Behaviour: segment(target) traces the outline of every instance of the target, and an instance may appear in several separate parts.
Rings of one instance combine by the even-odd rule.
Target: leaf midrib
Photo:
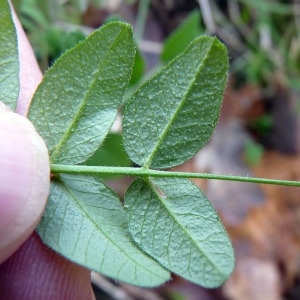
[[[142,265],[135,260],[125,252],[124,252],[122,248],[111,239],[101,228],[89,215],[81,204],[80,201],[78,201],[76,197],[72,192],[70,188],[68,188],[63,179],[59,178],[58,182],[60,182],[66,191],[71,197],[74,201],[79,209],[84,213],[86,219],[90,221],[96,229],[100,231],[106,239],[122,253],[131,261],[136,265],[147,271],[149,273],[154,275],[154,277],[165,279],[166,278],[162,277],[158,276],[155,272],[153,272]]]
[[[199,64],[198,70],[193,79],[190,83],[188,89],[186,89],[186,91],[185,95],[182,100],[177,107],[170,120],[170,121],[161,132],[160,136],[159,137],[158,142],[152,152],[149,156],[147,160],[144,164],[144,167],[148,168],[151,164],[152,160],[159,149],[160,146],[164,140],[164,139],[168,133],[170,128],[175,121],[181,109],[184,105],[188,97],[190,91],[193,86],[193,85],[202,69],[205,62],[206,62],[208,56],[215,41],[215,39],[211,40],[206,54],[200,65]]]
[[[90,92],[96,81],[98,77],[98,75],[102,70],[103,66],[106,61],[112,50],[111,50],[117,42],[120,36],[127,27],[124,26],[120,31],[109,49],[106,54],[99,67],[97,72],[95,74],[89,89],[87,91],[78,109],[76,114],[65,133],[55,148],[55,149],[50,156],[51,161],[55,164],[55,159],[59,156],[61,148],[66,144],[69,138],[72,134],[72,129],[75,128],[79,121],[81,117],[86,106],[87,100],[89,97]]]
[[[183,225],[182,227],[181,224],[171,210],[165,205],[164,201],[156,189],[154,183],[152,183],[150,178],[146,178],[144,179],[150,188],[159,200],[163,206],[176,223],[179,224],[180,228],[184,231],[187,236],[196,247],[203,255],[211,265],[212,266],[214,267],[223,278],[227,278],[227,275],[222,272],[217,266],[206,254],[197,244],[190,234]]]

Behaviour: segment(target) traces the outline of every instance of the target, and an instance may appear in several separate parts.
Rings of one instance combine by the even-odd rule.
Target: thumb
[[[50,185],[50,168],[48,152],[47,148],[43,140],[38,134],[29,120],[24,117],[12,112],[0,101],[0,179],[0,263],[10,256],[28,237],[32,233],[38,222],[42,213],[48,196]]]

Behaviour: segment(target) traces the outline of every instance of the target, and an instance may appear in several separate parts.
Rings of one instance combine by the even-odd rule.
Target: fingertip
[[[12,254],[26,239],[32,232],[36,226],[41,216],[47,200],[50,187],[50,167],[48,151],[46,146],[42,138],[38,134],[29,120],[11,111],[1,103],[0,108],[0,139],[1,143],[0,152],[0,249],[0,263]]]

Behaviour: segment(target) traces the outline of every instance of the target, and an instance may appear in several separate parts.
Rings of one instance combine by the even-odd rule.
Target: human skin
[[[34,230],[42,214],[49,191],[49,183],[50,173],[48,153],[44,143],[31,124],[25,117],[27,113],[33,93],[42,79],[42,75],[34,56],[32,49],[15,14],[14,19],[17,31],[20,62],[20,92],[16,111],[18,114],[12,112],[0,102],[0,139],[1,143],[0,152],[0,193],[0,264],[0,299],[13,300],[42,299],[46,300],[65,299],[93,299],[89,270],[68,261],[45,245]]]

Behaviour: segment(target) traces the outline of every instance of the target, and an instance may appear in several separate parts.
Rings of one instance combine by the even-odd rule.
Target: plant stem
[[[222,180],[243,182],[254,183],[267,184],[280,185],[300,187],[300,182],[298,181],[283,180],[263,178],[257,178],[245,176],[224,175],[216,174],[199,173],[189,172],[174,172],[170,171],[154,170],[145,168],[123,167],[94,166],[67,165],[51,164],[51,171],[53,174],[60,173],[83,174],[112,175],[123,175],[143,177],[160,177],[193,178],[213,179],[218,180]]]

